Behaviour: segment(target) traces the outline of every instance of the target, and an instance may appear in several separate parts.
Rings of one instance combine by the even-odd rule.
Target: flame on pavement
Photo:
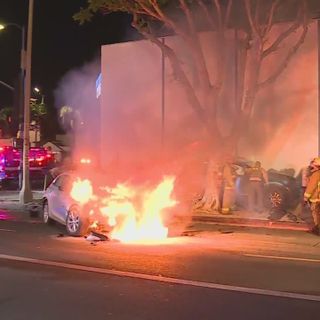
[[[128,184],[118,184],[115,188],[106,187],[100,188],[107,194],[100,197],[94,196],[92,186],[89,180],[78,180],[74,182],[71,193],[71,197],[83,205],[93,199],[98,199],[99,203],[99,211],[106,222],[112,229],[110,233],[110,238],[126,243],[149,243],[163,240],[168,237],[168,229],[163,222],[163,215],[166,209],[173,207],[178,203],[171,197],[174,187],[175,177],[164,177],[162,181],[154,188],[133,187]]]

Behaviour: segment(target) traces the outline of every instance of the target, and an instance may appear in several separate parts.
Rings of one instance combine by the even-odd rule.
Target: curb
[[[260,228],[279,229],[292,230],[296,230],[307,231],[310,229],[305,222],[300,222],[278,221],[274,221],[258,219],[233,218],[209,216],[193,215],[192,220],[194,222],[200,222],[214,224],[218,225],[235,226],[253,227]]]

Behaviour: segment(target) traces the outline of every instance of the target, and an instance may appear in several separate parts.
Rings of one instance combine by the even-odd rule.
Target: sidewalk
[[[28,212],[28,214],[31,206],[37,205],[42,198],[43,195],[43,191],[32,191],[33,197],[33,202],[25,205],[20,203],[19,200],[19,191],[13,190],[14,191],[8,190],[1,190],[0,193],[0,209],[4,210],[13,211]]]
[[[222,214],[218,212],[214,211],[210,212],[199,209],[193,212],[193,222],[199,222],[215,224],[236,226],[257,227],[264,228],[283,229],[296,230],[300,230],[305,231],[310,229],[310,224],[312,224],[312,219],[311,214],[303,217],[303,220],[296,216],[291,213],[284,214],[279,216],[275,219],[270,220],[270,212],[266,211],[262,213],[256,213],[243,210],[235,211],[230,214]]]
[[[203,239],[203,241],[209,241],[209,244],[218,250],[241,253],[250,256],[257,256],[267,255],[263,258],[274,256],[281,260],[281,256],[286,257],[293,257],[292,260],[307,259],[317,259],[317,263],[320,263],[320,238],[312,234],[298,230],[270,229],[251,227],[221,225],[204,223],[204,224],[195,222],[189,229],[186,235],[193,236],[197,239]]]
[[[19,201],[19,191],[13,190],[1,190],[0,193],[0,202],[8,202],[12,201],[17,202]],[[43,191],[37,190],[36,191],[32,191],[34,200],[38,200],[41,199],[43,195]]]

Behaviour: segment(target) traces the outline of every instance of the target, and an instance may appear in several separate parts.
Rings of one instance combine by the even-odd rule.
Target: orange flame
[[[174,177],[166,177],[153,191],[145,191],[135,192],[133,188],[119,184],[116,188],[112,189],[110,197],[104,199],[105,206],[100,209],[102,214],[107,217],[110,225],[114,227],[111,233],[111,238],[119,240],[123,242],[146,242],[162,240],[168,237],[168,229],[163,225],[162,214],[164,209],[172,207],[176,204],[175,200],[171,199],[171,195],[174,185]],[[137,207],[136,203],[140,201],[142,203],[140,211]]]
[[[70,194],[73,199],[83,205],[84,204],[88,202],[93,196],[93,189],[90,181],[86,179],[87,180],[83,180],[77,179],[77,180],[73,182],[72,188]]]
[[[147,243],[166,239],[168,235],[168,228],[164,226],[162,219],[162,215],[165,209],[175,206],[177,202],[171,198],[172,190],[173,192],[175,177],[165,177],[153,190],[146,190],[142,188],[137,188],[124,184],[119,184],[114,188],[105,187],[100,189],[108,192],[107,196],[99,199],[101,205],[99,207],[101,215],[107,218],[107,224],[113,228],[110,234],[111,238],[127,243],[134,242],[140,242]],[[86,203],[91,199],[98,199],[93,193],[91,184],[89,180],[78,180],[73,183],[71,195],[74,199],[82,204]],[[96,221],[92,224],[96,227]]]

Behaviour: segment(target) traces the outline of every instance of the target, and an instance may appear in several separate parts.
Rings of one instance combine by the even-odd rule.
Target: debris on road
[[[235,232],[233,230],[229,230],[219,229],[218,231],[222,234],[230,234]]]
[[[100,241],[108,241],[110,240],[109,237],[103,234],[93,231],[91,231],[91,233],[87,236],[85,237],[87,241],[91,241],[95,242]]]

